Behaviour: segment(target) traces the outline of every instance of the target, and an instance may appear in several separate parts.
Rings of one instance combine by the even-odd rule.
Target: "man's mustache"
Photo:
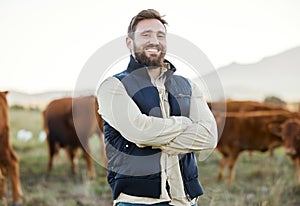
[[[159,45],[149,44],[151,45],[148,45],[144,48],[147,49],[153,49],[154,48],[160,51],[164,50],[163,49],[163,47]]]
[[[152,49],[158,49],[156,50],[163,52],[161,53],[165,53],[166,50],[163,46],[155,44],[150,44],[144,47],[138,47],[140,48],[134,47],[136,48],[135,52],[136,50],[136,53],[141,53],[145,51],[143,50]]]

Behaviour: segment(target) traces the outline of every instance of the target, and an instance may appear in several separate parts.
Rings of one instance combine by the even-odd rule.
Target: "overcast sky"
[[[187,39],[200,48],[207,56],[216,68],[235,62],[245,64],[256,62],[267,56],[271,56],[300,45],[300,0],[253,0],[249,1],[237,0],[196,0],[190,1],[162,0],[111,0],[107,1],[93,0],[43,0],[0,0],[0,90],[14,90],[31,93],[56,90],[72,90],[82,68],[92,54],[103,45],[126,34],[127,27],[132,17],[142,9],[153,8],[166,15],[165,19],[169,22],[168,32]]]

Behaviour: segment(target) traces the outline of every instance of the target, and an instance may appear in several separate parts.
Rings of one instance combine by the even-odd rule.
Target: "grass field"
[[[85,161],[81,158],[79,162],[79,173],[73,176],[70,171],[70,165],[63,151],[55,158],[53,171],[49,174],[47,171],[48,153],[46,143],[38,140],[38,136],[42,128],[42,117],[40,111],[18,110],[10,110],[11,134],[11,138],[13,146],[19,156],[20,162],[21,179],[24,196],[24,205],[29,206],[101,206],[106,206],[111,205],[111,194],[110,189],[107,183],[103,167],[97,163],[99,157],[95,158],[95,164],[97,175],[96,180],[90,181],[87,178]],[[220,155],[216,150],[207,160],[199,162],[199,177],[205,190],[205,195],[199,199],[200,206],[242,206],[246,205],[265,206],[300,206],[300,186],[295,179],[295,169],[293,164],[290,160],[284,153],[282,147],[274,151],[274,157],[270,157],[269,153],[264,153],[254,152],[251,157],[245,152],[240,157],[236,169],[235,179],[229,187],[226,183],[217,181],[217,175],[219,168]],[[17,132],[21,129],[25,129],[33,132],[33,138],[26,142],[22,142],[16,138]],[[91,139],[94,151],[99,150],[99,141],[96,136]],[[93,153],[96,157],[101,151]],[[11,201],[10,196],[8,196],[9,203]]]

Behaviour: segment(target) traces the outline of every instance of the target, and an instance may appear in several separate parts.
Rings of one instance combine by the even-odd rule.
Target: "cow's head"
[[[283,124],[274,123],[268,125],[269,128],[272,133],[276,135],[281,137],[283,139],[283,143],[285,148],[285,153],[288,155],[292,156],[296,155],[297,151],[298,150],[296,149],[300,147],[300,119],[294,118],[286,120]]]
[[[1,92],[0,90],[0,98],[4,99],[6,102],[6,97],[9,92],[7,91],[3,91]]]
[[[8,106],[7,97],[8,91],[3,91],[5,92],[0,91],[0,120],[4,121],[2,120],[5,119],[5,120],[8,119]],[[0,125],[1,127],[1,123]]]
[[[285,153],[288,155],[292,155],[292,156],[296,154],[297,150],[300,146],[300,120],[295,118],[296,119],[291,119],[286,121],[281,125],[282,129],[282,132],[281,130],[283,141],[284,139]]]

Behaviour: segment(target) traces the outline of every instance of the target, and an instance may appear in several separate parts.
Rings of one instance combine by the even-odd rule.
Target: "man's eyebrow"
[[[153,30],[144,30],[146,31],[142,31],[141,33],[145,33],[154,32]],[[165,32],[163,31],[157,31],[157,33],[161,33],[165,34]]]
[[[140,33],[143,33],[154,32],[152,31],[154,30],[145,30]]]
[[[162,34],[166,34],[166,32],[160,31],[156,32]]]

